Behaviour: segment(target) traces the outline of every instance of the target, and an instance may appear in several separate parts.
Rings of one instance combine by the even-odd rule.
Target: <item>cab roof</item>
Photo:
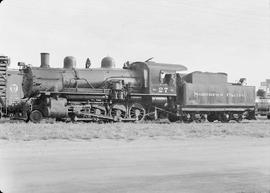
[[[184,71],[188,70],[186,69],[188,68],[183,65],[177,64],[161,63],[157,63],[152,61],[147,61],[149,62],[135,62],[130,65],[131,70],[132,68],[136,68],[137,65],[140,64],[138,65],[143,65],[150,70],[160,70],[168,72]]]

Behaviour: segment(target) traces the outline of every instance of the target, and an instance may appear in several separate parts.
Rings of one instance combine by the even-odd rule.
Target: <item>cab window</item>
[[[162,84],[166,84],[170,86],[176,85],[175,84],[175,74],[169,73],[164,72],[166,71],[161,71],[160,74],[160,83]]]

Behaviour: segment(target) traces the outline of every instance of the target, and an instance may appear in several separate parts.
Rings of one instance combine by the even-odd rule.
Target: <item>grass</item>
[[[177,123],[170,124],[148,123],[122,123],[108,124],[86,123],[57,123],[53,124],[45,123],[40,124],[26,123],[4,123],[0,124],[0,140],[20,140],[24,141],[41,140],[51,140],[55,139],[66,140],[80,140],[103,139],[115,139],[134,140],[142,138],[154,138],[163,137],[173,139],[204,137],[215,137],[219,136],[223,137],[232,136],[242,136],[260,138],[270,137],[270,121],[252,121],[254,122],[236,123],[229,123],[225,124],[219,123],[207,123],[199,124],[193,123],[189,124]]]

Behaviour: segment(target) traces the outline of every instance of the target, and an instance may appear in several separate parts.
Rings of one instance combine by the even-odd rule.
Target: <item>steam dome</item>
[[[65,69],[69,69],[76,68],[76,58],[72,56],[68,56],[64,58],[64,67]]]
[[[104,68],[114,68],[115,66],[115,61],[112,57],[106,56],[108,57],[104,57],[101,62],[101,67]]]

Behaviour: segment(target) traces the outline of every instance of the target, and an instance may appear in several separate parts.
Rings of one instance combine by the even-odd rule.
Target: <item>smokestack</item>
[[[49,63],[50,55],[49,53],[40,53],[41,55],[41,63],[40,67],[43,68],[49,68],[50,67]]]

